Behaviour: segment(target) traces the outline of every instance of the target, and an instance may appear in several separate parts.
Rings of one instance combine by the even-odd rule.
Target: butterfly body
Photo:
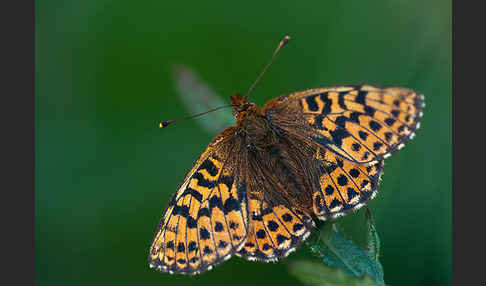
[[[281,96],[270,101],[262,108],[238,94],[231,97],[236,125],[227,128],[214,138],[189,172],[170,201],[159,226],[150,249],[149,262],[151,266],[162,271],[191,274],[200,273],[236,254],[249,260],[274,261],[286,256],[298,246],[310,233],[314,224],[312,217],[327,220],[353,211],[364,205],[376,195],[379,179],[383,170],[383,159],[405,145],[414,135],[419,125],[423,106],[423,97],[410,89],[378,87],[367,85],[312,89]]]
[[[239,94],[237,93],[230,97],[233,104],[233,114],[236,120],[237,135],[244,135],[250,147],[256,147],[272,145],[276,139],[269,128],[261,108],[256,105],[252,102],[245,99]]]

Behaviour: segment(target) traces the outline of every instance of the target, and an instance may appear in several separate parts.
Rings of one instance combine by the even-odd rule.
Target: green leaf
[[[193,115],[207,111],[224,105],[228,105],[210,86],[197,75],[193,69],[183,65],[176,65],[173,69],[173,75],[176,89],[178,92],[186,108],[191,113],[188,115]],[[205,131],[212,134],[221,132],[225,128],[234,125],[234,120],[230,108],[208,113],[208,114],[200,117],[196,117],[196,120]]]
[[[366,210],[366,222],[368,227],[367,240],[367,251],[369,256],[373,259],[379,264],[379,260],[378,262],[379,257],[380,245],[380,240],[377,232],[372,218],[371,213],[367,207]]]
[[[340,270],[332,269],[322,264],[308,261],[296,261],[290,263],[289,266],[290,273],[306,284],[312,286],[332,286],[339,285],[362,286],[371,286],[376,284],[367,276],[360,278],[349,277]]]
[[[378,259],[379,241],[377,233],[374,227],[371,220],[368,220],[369,229],[368,234],[368,250],[364,249],[345,237],[345,236],[338,228],[335,223],[331,225],[326,224],[317,232],[315,232],[309,241],[316,241],[310,244],[310,250],[322,258],[323,262],[329,266],[334,267],[339,269],[349,276],[359,278],[365,275],[369,276],[378,285],[384,285],[383,273],[383,269]]]

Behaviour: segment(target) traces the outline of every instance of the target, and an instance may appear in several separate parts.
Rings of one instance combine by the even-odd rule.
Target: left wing
[[[242,162],[237,154],[242,146],[238,136],[233,136],[236,127],[229,127],[214,139],[208,146],[184,180],[178,191],[174,194],[162,219],[150,248],[149,262],[150,266],[164,272],[194,274],[209,270],[213,266],[231,257],[233,253],[240,249],[248,234],[248,217],[246,188],[241,166]]]

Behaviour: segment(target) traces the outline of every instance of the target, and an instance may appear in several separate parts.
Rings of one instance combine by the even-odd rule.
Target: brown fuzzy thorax
[[[236,123],[238,130],[245,134],[247,139],[247,143],[253,148],[260,149],[276,144],[278,140],[269,125],[261,108],[256,105],[251,101],[247,100],[238,93],[230,97],[230,98],[234,106],[233,113],[236,119]]]

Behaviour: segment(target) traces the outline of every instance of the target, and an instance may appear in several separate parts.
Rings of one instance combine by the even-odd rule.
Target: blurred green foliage
[[[279,40],[287,33],[292,39],[251,95],[259,105],[281,94],[316,87],[352,83],[367,83],[408,87],[423,93],[427,104],[421,128],[413,141],[386,161],[385,171],[378,195],[370,204],[381,241],[380,260],[385,270],[385,283],[392,285],[451,285],[451,175],[451,111],[452,107],[451,38],[451,1],[270,1],[95,1],[36,1],[36,220],[35,224],[36,278],[37,285],[228,285],[240,285],[272,283],[276,285],[302,285],[286,265],[298,260],[318,261],[305,246],[279,263],[264,264],[233,258],[205,274],[193,277],[168,275],[150,270],[147,264],[147,251],[164,208],[180,181],[213,136],[206,133],[193,121],[182,122],[163,130],[156,129],[153,122],[187,116],[187,112],[175,89],[171,74],[173,64],[189,64],[220,94],[228,96],[238,91],[244,93],[266,63]],[[348,235],[356,241],[365,233],[364,211],[338,219]]]

